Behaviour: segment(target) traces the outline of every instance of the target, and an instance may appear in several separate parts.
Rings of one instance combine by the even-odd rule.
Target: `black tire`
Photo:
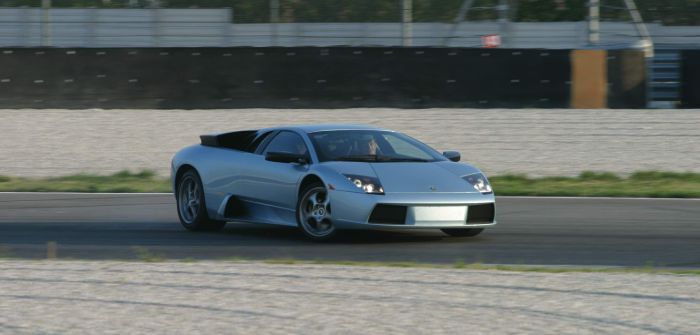
[[[206,208],[205,198],[201,180],[198,174],[195,170],[191,169],[183,173],[178,179],[175,190],[178,216],[181,223],[186,229],[194,231],[207,231],[220,230],[225,226],[226,222],[222,221],[213,220],[209,218]],[[193,196],[198,197],[196,203],[191,202]]]
[[[456,237],[469,237],[476,236],[483,232],[484,228],[450,228],[448,229],[441,229],[442,232],[448,235]]]
[[[328,241],[336,236],[337,230],[333,225],[331,218],[331,209],[328,197],[328,192],[323,183],[319,182],[315,182],[306,186],[300,191],[296,209],[296,215],[298,227],[306,237],[313,241],[319,242]],[[316,223],[310,223],[309,213],[315,205],[309,202],[311,196],[322,192],[325,196],[326,205],[324,207],[324,218],[327,214],[328,219],[322,219],[323,223],[319,223],[315,219],[311,219]],[[320,228],[328,226],[330,227],[322,231]],[[314,227],[318,227],[319,230],[314,230]],[[306,217],[306,225],[304,222]]]

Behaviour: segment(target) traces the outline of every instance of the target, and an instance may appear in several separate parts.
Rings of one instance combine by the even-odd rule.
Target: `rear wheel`
[[[441,229],[442,232],[448,235],[456,237],[469,237],[478,235],[485,229],[481,228],[473,228],[469,229],[457,228],[451,228],[447,229]]]
[[[333,225],[330,201],[327,191],[323,183],[315,182],[305,187],[300,193],[300,197],[297,206],[297,216],[298,226],[307,237],[315,241],[325,241],[330,239],[335,235],[336,231],[335,226]]]
[[[204,193],[201,180],[197,172],[193,170],[189,170],[182,175],[179,179],[176,186],[176,195],[178,214],[181,223],[186,229],[198,231],[207,230],[218,230],[224,227],[225,223],[224,221],[211,220],[208,215],[206,208]]]

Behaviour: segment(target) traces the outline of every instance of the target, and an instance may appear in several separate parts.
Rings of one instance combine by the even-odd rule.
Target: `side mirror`
[[[445,151],[442,155],[451,161],[455,162],[459,162],[461,158],[461,154],[457,151]]]
[[[302,154],[291,153],[283,152],[268,152],[265,156],[266,161],[270,161],[284,163],[289,163],[308,164],[309,160],[307,156]]]

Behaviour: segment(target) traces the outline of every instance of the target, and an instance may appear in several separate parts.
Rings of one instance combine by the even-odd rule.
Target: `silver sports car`
[[[459,152],[448,151],[441,154],[423,143],[404,134],[374,127],[351,125],[307,125],[240,131],[201,136],[201,143],[182,149],[172,159],[172,180],[179,218],[184,227],[191,230],[221,229],[228,221],[298,226],[305,235],[314,240],[327,240],[343,229],[441,229],[444,233],[455,236],[476,236],[486,227],[495,225],[495,200],[493,191],[486,176],[475,167],[460,162]]]

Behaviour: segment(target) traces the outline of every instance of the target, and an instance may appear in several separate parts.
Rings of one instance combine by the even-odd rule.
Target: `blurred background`
[[[0,108],[21,110],[4,112],[0,132],[15,139],[2,149],[6,160],[0,175],[43,176],[88,172],[97,173],[146,168],[164,176],[169,171],[166,163],[174,152],[203,133],[293,123],[341,122],[374,124],[420,135],[430,144],[445,149],[471,150],[470,144],[497,137],[487,149],[492,155],[478,155],[473,162],[497,173],[530,173],[536,175],[574,175],[584,170],[601,170],[627,174],[639,169],[697,171],[696,147],[687,139],[698,135],[696,113],[665,113],[666,109],[700,107],[700,0],[353,0],[174,0],[170,1],[142,0],[0,0]],[[30,131],[52,140],[36,142],[22,140]],[[137,114],[110,111],[97,112],[93,109],[135,109]],[[173,112],[152,110],[218,109],[222,111]],[[601,112],[557,110],[598,108]],[[664,112],[638,111],[642,108],[664,108]],[[549,110],[519,111],[524,108],[545,108]],[[22,108],[43,109],[28,114]],[[83,152],[81,159],[75,159],[73,152]],[[636,110],[610,112],[607,108]],[[486,107],[500,110],[485,114]]]
[[[700,108],[700,0],[376,0],[346,1],[324,0],[161,0],[0,0],[0,89],[0,108],[245,108],[249,107],[314,108],[379,107],[425,108],[430,107],[655,108]]]
[[[104,0],[94,1],[44,0],[0,1],[0,169],[0,191],[169,192],[170,160],[179,149],[197,142],[201,134],[301,123],[361,123],[392,129],[414,136],[439,150],[456,150],[491,177],[498,195],[697,197],[700,192],[700,113],[692,108],[700,108],[700,0],[252,0],[188,1]],[[695,203],[616,201],[592,199],[587,208],[544,199],[538,210],[526,202],[503,212],[504,243],[483,242],[490,250],[465,251],[477,244],[448,243],[450,262],[463,255],[467,262],[489,260],[499,263],[590,262],[594,264],[698,264]],[[36,196],[8,195],[0,208],[0,242],[33,257],[47,255],[46,241],[58,241],[62,255],[81,257],[109,249],[120,255],[133,254],[128,246],[141,244],[181,254],[200,249],[202,255],[237,254],[236,247],[278,251],[282,257],[296,255],[286,247],[265,249],[268,245],[286,246],[284,232],[270,242],[231,243],[231,234],[221,234],[212,246],[211,235],[179,235],[171,196],[156,196],[151,200],[134,195],[86,201],[82,194],[67,202],[51,195]],[[266,231],[242,233],[240,239],[265,240]],[[442,252],[415,247],[416,255],[434,255]],[[400,245],[395,260],[406,260],[405,245]],[[341,246],[339,257],[354,254]],[[385,247],[368,257],[385,253]]]
[[[408,108],[442,107],[645,108],[700,107],[700,0],[599,0],[386,0],[364,1],[315,0],[217,0],[206,1],[108,0],[9,0],[0,2],[0,47],[4,48],[0,62],[0,108],[235,108],[258,107],[289,108],[401,107]]]
[[[635,44],[642,38],[653,38],[657,46],[697,46],[700,41],[700,0],[593,0],[369,0],[349,1],[327,0],[212,0],[206,1],[184,0],[8,0],[0,2],[0,43],[4,46],[130,47],[179,46],[399,46],[442,46],[483,47],[482,37],[489,34],[500,34],[500,46],[518,48],[578,48],[592,44],[621,47]],[[600,28],[590,28],[589,23],[600,20]],[[635,12],[640,15],[642,26],[635,26],[637,19]]]

